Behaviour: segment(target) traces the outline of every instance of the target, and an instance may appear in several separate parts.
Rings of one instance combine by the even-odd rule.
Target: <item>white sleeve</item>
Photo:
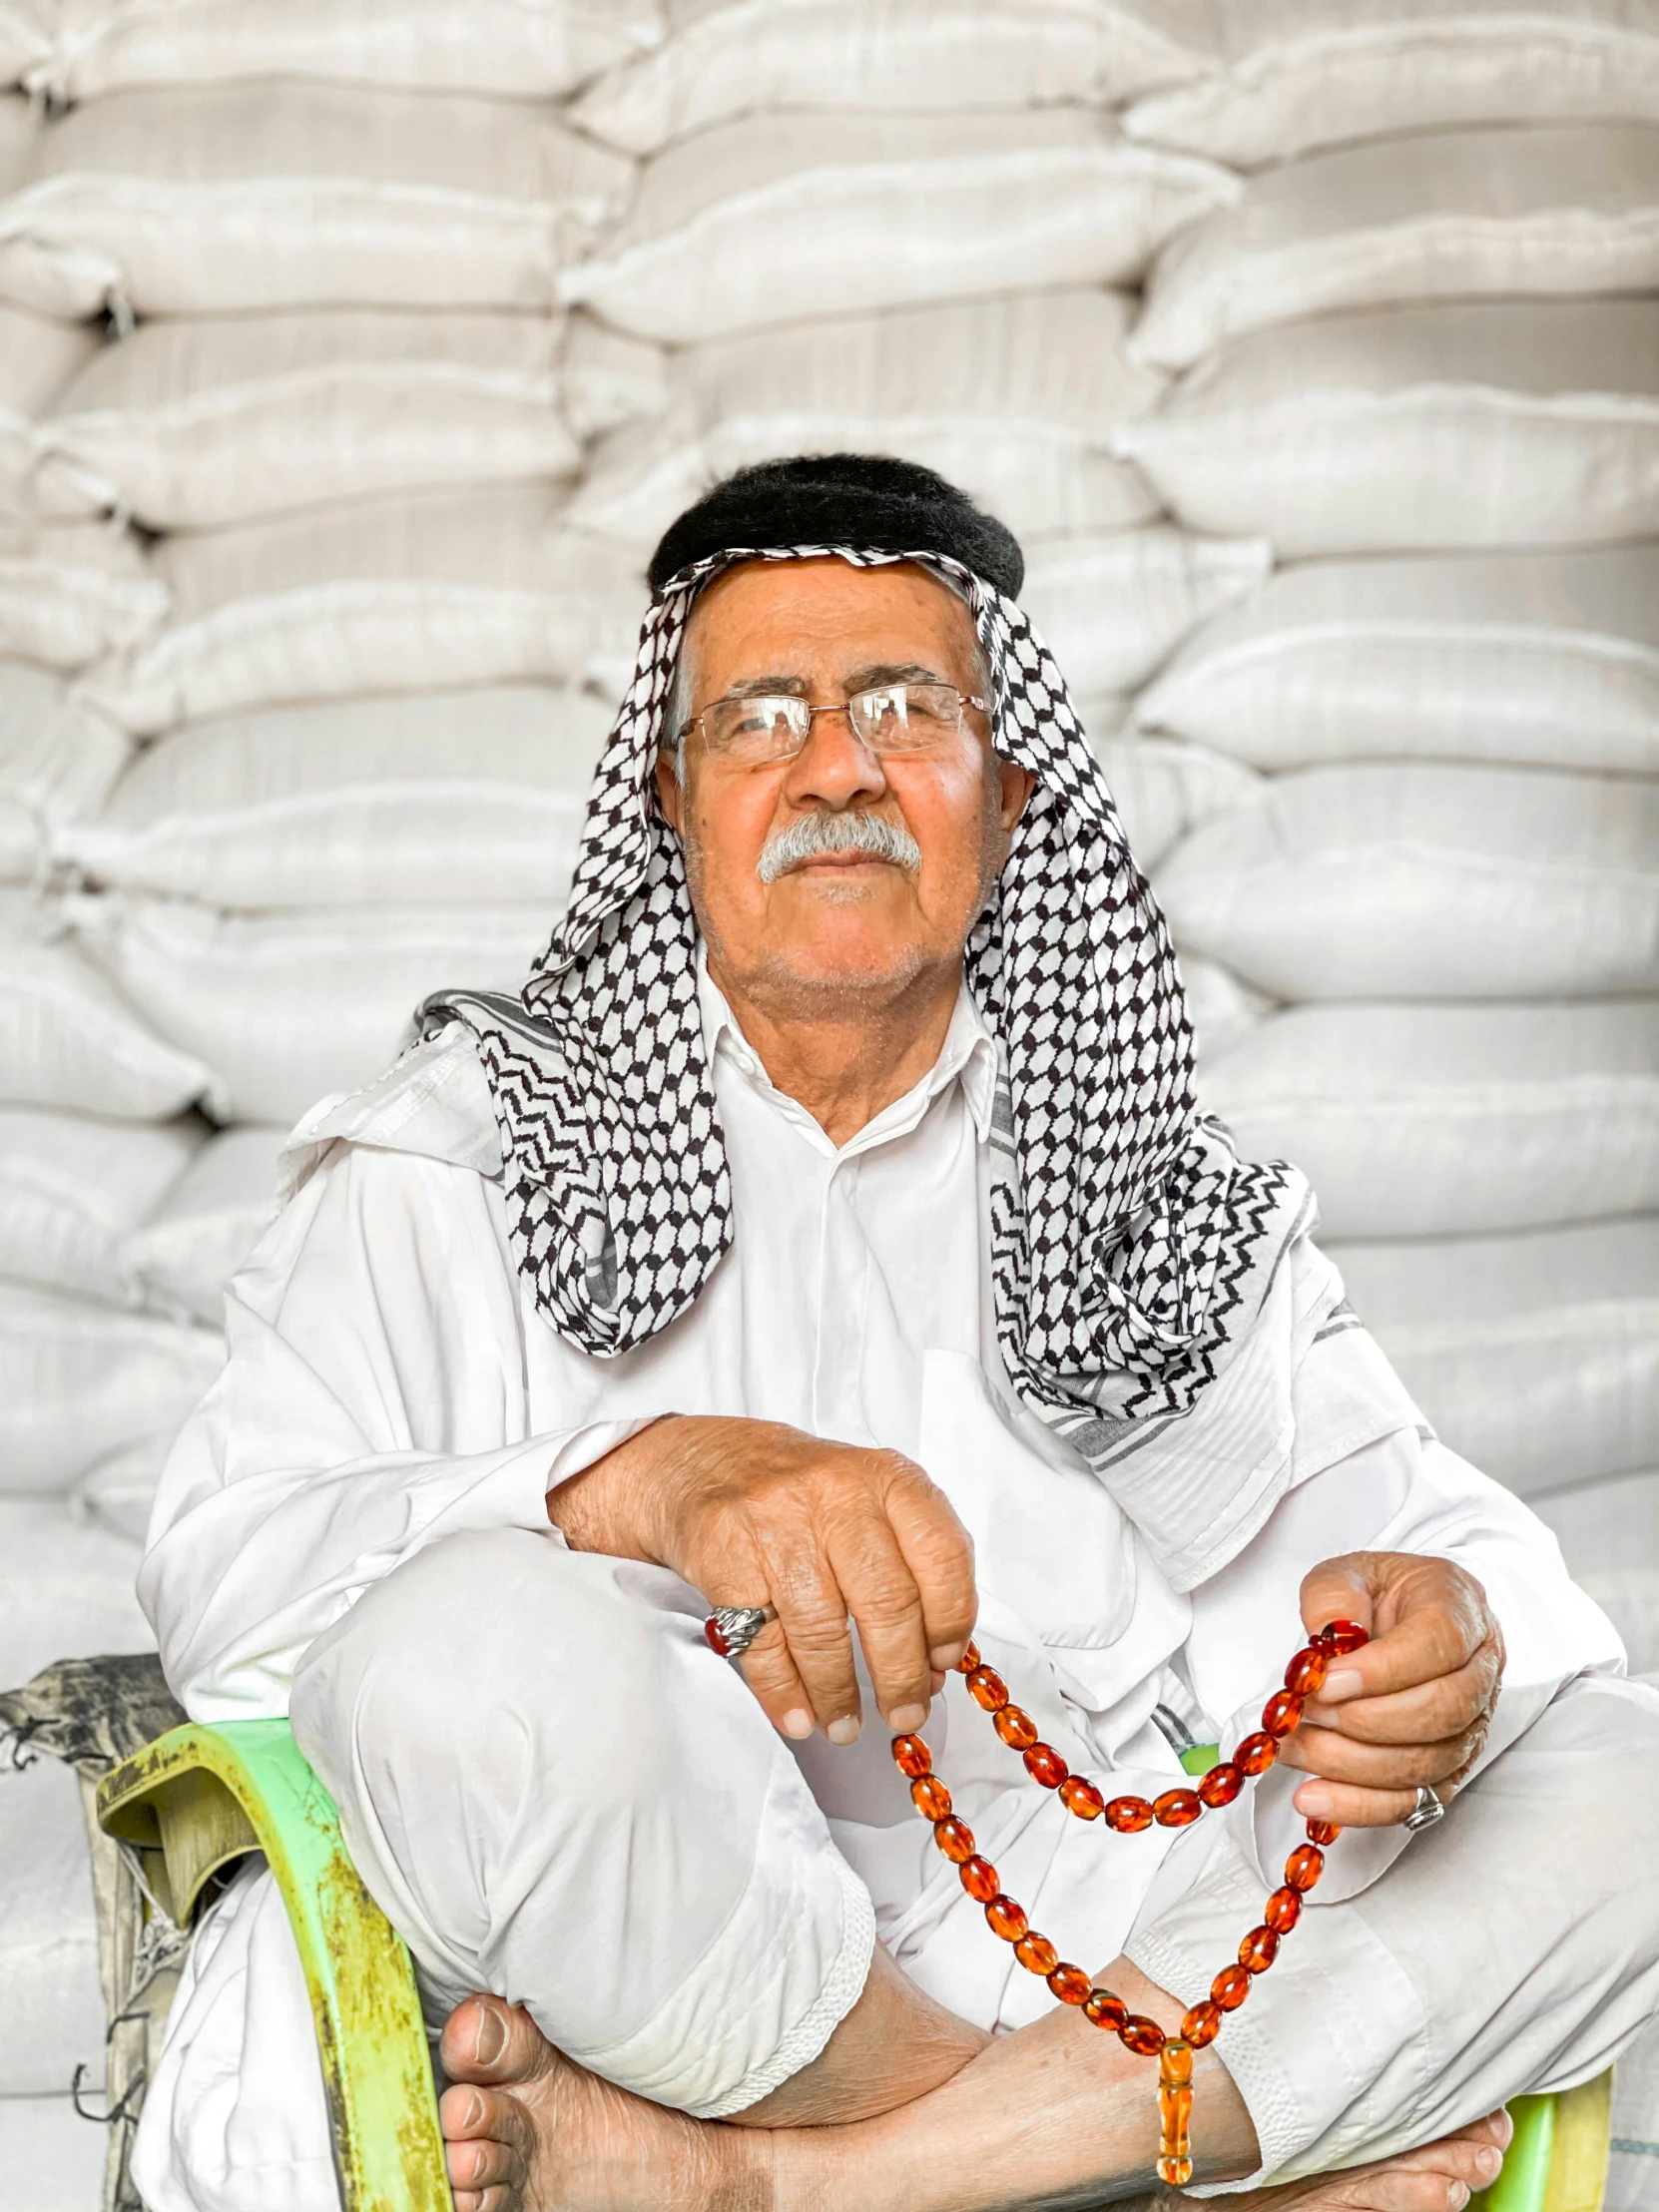
[[[1361,1549],[1435,1555],[1452,1560],[1480,1581],[1503,1632],[1507,1657],[1502,1690],[1484,1751],[1469,1780],[1524,1732],[1567,1680],[1587,1670],[1624,1671],[1624,1654],[1611,1622],[1570,1579],[1553,1533],[1516,1497],[1432,1437],[1402,1428],[1330,1465],[1287,1494],[1252,1544],[1195,1595],[1190,1656],[1194,1689],[1211,1712],[1223,1697],[1232,1708],[1222,1734],[1225,1748],[1258,1726],[1260,1698],[1275,1687],[1300,1627],[1297,1596],[1303,1574],[1322,1559]],[[1268,1774],[1246,1800],[1260,1871],[1275,1884],[1288,1851],[1303,1838],[1302,1822],[1289,1801],[1306,1776],[1286,1768]],[[1380,1876],[1408,1839],[1402,1829],[1350,1831],[1321,1888],[1322,1899],[1354,1895]],[[1246,1680],[1258,1686],[1243,1703],[1232,1703]],[[1263,1623],[1276,1630],[1269,1650]]]
[[[525,1527],[562,1542],[545,1514],[546,1491],[636,1431],[641,1421],[599,1422],[531,1435],[518,1283],[493,1187],[473,1171],[415,1155],[355,1146],[337,1148],[282,1214],[228,1293],[229,1366],[179,1437],[161,1481],[138,1585],[172,1688],[197,1720],[282,1715],[298,1656],[375,1581],[436,1537],[479,1527]]]

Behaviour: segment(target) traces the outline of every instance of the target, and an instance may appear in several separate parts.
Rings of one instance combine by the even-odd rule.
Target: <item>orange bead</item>
[[[1130,2014],[1118,2031],[1120,2041],[1136,2055],[1153,2056],[1161,2052],[1166,2038],[1163,2030],[1157,2022],[1145,2016]]]
[[[1244,1787],[1245,1777],[1242,1769],[1232,1762],[1222,1762],[1202,1777],[1197,1786],[1197,1793],[1204,1805],[1214,1808],[1225,1806],[1237,1798]]]
[[[985,1918],[992,1932],[1002,1939],[1011,1942],[1016,1942],[1027,1934],[1029,1925],[1025,1911],[1017,1902],[1003,1895],[998,1895],[988,1902],[985,1909]]]
[[[1240,1743],[1234,1754],[1234,1762],[1249,1776],[1258,1776],[1273,1765],[1278,1756],[1278,1743],[1270,1734],[1259,1733],[1249,1736]]]
[[[964,1890],[979,1903],[988,1904],[1000,1894],[1000,1881],[995,1867],[977,1854],[959,1865],[959,1876]]]
[[[1216,1977],[1211,1986],[1211,1999],[1223,2012],[1233,2010],[1242,2004],[1249,1993],[1252,1976],[1242,1967],[1236,1964],[1225,1967]]]
[[[1323,1685],[1327,1675],[1329,1662],[1326,1654],[1310,1646],[1300,1651],[1288,1665],[1284,1677],[1285,1687],[1296,1694],[1306,1697],[1315,1694]]]
[[[967,1678],[967,1687],[975,1702],[986,1712],[997,1713],[1009,1703],[1009,1695],[1005,1684],[995,1670],[980,1665]]]
[[[956,1664],[956,1670],[965,1676],[977,1669],[981,1662],[977,1645],[971,1639],[966,1646],[961,1657]]]
[[[892,1756],[901,1773],[909,1779],[927,1775],[931,1770],[930,1750],[922,1739],[914,1735],[901,1735],[892,1740]]]
[[[1195,2048],[1204,2047],[1214,2040],[1221,2026],[1223,2015],[1219,2006],[1210,2000],[1205,2000],[1189,2010],[1184,2017],[1181,2026],[1181,2037]]]
[[[1194,2165],[1190,2156],[1161,2156],[1156,2164],[1160,2181],[1169,2186],[1184,2189],[1193,2179]]]
[[[1264,1909],[1264,1923],[1276,1933],[1282,1935],[1294,1929],[1302,1913],[1302,1898],[1294,1888],[1282,1888],[1275,1891],[1268,1900]]]
[[[1109,1801],[1105,1808],[1105,1819],[1109,1827],[1120,1833],[1133,1833],[1142,1831],[1152,1825],[1153,1811],[1151,1804],[1144,1799],[1126,1795]]]
[[[1322,1642],[1334,1655],[1345,1655],[1363,1648],[1370,1640],[1369,1633],[1363,1626],[1350,1620],[1340,1619],[1326,1624],[1320,1633]]]
[[[1063,2002],[1075,2006],[1086,2006],[1094,1992],[1091,1977],[1082,1969],[1068,1962],[1061,1962],[1047,1975],[1047,1983],[1052,1993]]]
[[[1057,1950],[1052,1942],[1041,1935],[1029,1934],[1016,1942],[1015,1954],[1021,1966],[1032,1972],[1047,1977],[1060,1963]]]
[[[1160,2085],[1165,2089],[1190,2083],[1193,2069],[1193,2054],[1191,2046],[1178,2036],[1165,2042],[1160,2057]]]
[[[1281,1937],[1272,1928],[1265,1925],[1252,1930],[1241,1942],[1238,1954],[1239,1962],[1252,1975],[1266,1971],[1277,1958]]]
[[[1323,1871],[1324,1854],[1317,1846],[1306,1844],[1295,1849],[1285,1865],[1285,1883],[1297,1892],[1307,1892],[1317,1884]]]
[[[1203,1810],[1202,1802],[1194,1791],[1182,1788],[1163,1793],[1153,1803],[1153,1814],[1157,1824],[1170,1828],[1184,1828],[1199,1819]]]
[[[1123,2026],[1129,2017],[1127,2006],[1121,1998],[1107,1988],[1093,1988],[1082,2005],[1083,2014],[1092,2024],[1115,2032]]]
[[[975,1851],[975,1841],[971,1830],[959,1818],[949,1817],[935,1823],[933,1834],[936,1844],[946,1859],[960,1866],[972,1859]]]
[[[1099,1818],[1104,1809],[1104,1800],[1101,1792],[1085,1778],[1072,1774],[1061,1784],[1059,1795],[1068,1812],[1085,1821]]]
[[[953,1809],[949,1790],[936,1776],[924,1775],[911,1783],[910,1794],[917,1809],[930,1820],[936,1823],[948,1817]]]
[[[1190,2085],[1177,2086],[1160,2086],[1159,2094],[1160,2129],[1171,2152],[1184,2145],[1189,2129],[1194,2094]]]
[[[1341,1828],[1336,1824],[1322,1821],[1310,1820],[1306,1823],[1307,1834],[1311,1842],[1323,1846],[1327,1846],[1336,1841],[1341,1833]]]
[[[996,1733],[1004,1745],[1021,1751],[1036,1743],[1038,1735],[1036,1725],[1024,1711],[1016,1706],[1010,1704],[995,1712],[992,1722]]]
[[[1069,1769],[1065,1761],[1049,1745],[1038,1743],[1025,1751],[1023,1763],[1031,1776],[1045,1788],[1056,1789],[1068,1778]]]
[[[1303,1698],[1288,1690],[1280,1690],[1269,1699],[1262,1712],[1262,1726],[1265,1733],[1276,1739],[1281,1739],[1293,1732],[1301,1720],[1303,1709]]]

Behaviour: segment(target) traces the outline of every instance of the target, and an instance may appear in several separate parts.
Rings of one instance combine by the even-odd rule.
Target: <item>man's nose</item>
[[[790,765],[785,796],[797,807],[842,811],[860,801],[883,796],[888,788],[879,757],[856,735],[845,707],[823,708],[813,716],[806,744]]]

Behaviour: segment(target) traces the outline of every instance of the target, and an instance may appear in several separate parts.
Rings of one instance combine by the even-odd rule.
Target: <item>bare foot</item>
[[[1248,2212],[1460,2212],[1473,2193],[1489,2187],[1501,2168],[1502,2154],[1513,2134],[1508,2112],[1500,2110],[1446,2137],[1399,2156],[1359,2167],[1245,2193],[1226,2200],[1229,2210],[1248,2207]]]
[[[566,2059],[546,2041],[526,2012],[487,1994],[464,2002],[448,2018],[439,2054],[450,2081],[439,2107],[456,2212],[751,2212],[771,2202],[771,2138],[765,2131],[735,2129],[697,2120],[624,2091]]]

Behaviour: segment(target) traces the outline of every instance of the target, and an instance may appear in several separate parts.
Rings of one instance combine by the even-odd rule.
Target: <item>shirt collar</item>
[[[963,981],[938,1059],[911,1091],[883,1111],[872,1128],[906,1105],[925,1107],[952,1083],[959,1080],[980,1144],[987,1142],[991,1131],[998,1064],[997,1044]],[[727,1052],[753,1081],[770,1091],[773,1087],[757,1054],[744,1036],[722,992],[709,974],[705,950],[700,938],[697,953],[697,971],[705,1049],[711,1067],[718,1053]]]

